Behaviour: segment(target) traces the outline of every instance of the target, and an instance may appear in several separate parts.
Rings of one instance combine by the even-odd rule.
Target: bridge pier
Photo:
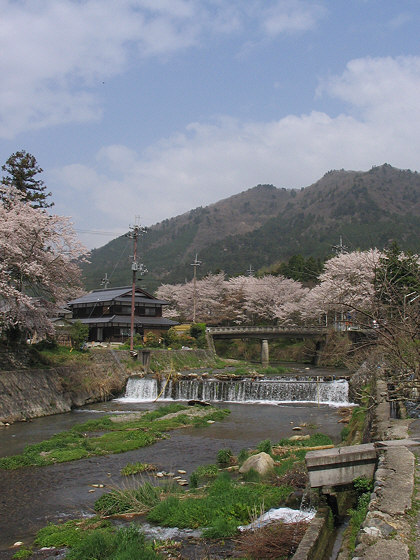
[[[261,339],[261,364],[266,367],[269,365],[269,350],[268,339]]]
[[[326,343],[325,338],[324,340],[320,340],[316,341],[315,353],[312,360],[313,365],[318,366],[320,361],[321,355],[326,345]]]

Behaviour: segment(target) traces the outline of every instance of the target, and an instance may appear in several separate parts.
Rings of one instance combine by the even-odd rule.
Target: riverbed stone
[[[309,434],[306,435],[299,435],[291,436],[289,439],[289,441],[303,441],[311,439]]]
[[[243,464],[239,470],[240,473],[245,473],[252,469],[256,470],[261,476],[273,470],[274,468],[274,461],[271,456],[264,452],[262,452],[248,458]]]

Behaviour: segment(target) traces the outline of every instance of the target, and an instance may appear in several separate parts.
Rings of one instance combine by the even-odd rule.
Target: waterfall
[[[122,400],[129,402],[151,402],[162,392],[159,401],[182,401],[195,400],[215,402],[262,403],[271,404],[297,402],[307,402],[343,406],[348,405],[348,384],[346,380],[318,380],[314,378],[269,378],[255,380],[245,379],[222,380],[214,378],[208,378],[182,379],[168,382],[152,378],[140,378],[134,376],[128,379],[125,396]]]

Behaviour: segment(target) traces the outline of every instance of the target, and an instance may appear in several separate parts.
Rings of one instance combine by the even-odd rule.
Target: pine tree
[[[15,187],[23,196],[23,200],[28,203],[34,208],[50,208],[54,203],[48,203],[46,198],[52,195],[46,192],[46,186],[42,180],[35,177],[44,171],[39,166],[35,157],[24,150],[20,150],[10,156],[6,162],[1,168],[7,175],[2,178],[2,183],[8,187]]]

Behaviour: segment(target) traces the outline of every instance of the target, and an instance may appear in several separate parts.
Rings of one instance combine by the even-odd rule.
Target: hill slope
[[[331,171],[314,184],[299,190],[278,189],[271,185],[260,185],[204,208],[200,207],[182,215],[153,225],[140,242],[141,258],[150,272],[144,278],[144,287],[151,290],[161,283],[182,282],[192,276],[191,264],[196,252],[203,263],[198,274],[202,275],[209,271],[223,270],[230,275],[244,273],[251,263],[254,269],[268,266],[299,253],[305,256],[323,257],[329,254],[341,235],[350,249],[375,247],[382,248],[395,239],[403,249],[419,250],[420,233],[420,175],[416,172],[396,169],[386,163],[367,172],[345,171]],[[113,286],[130,283],[131,275],[129,257],[132,253],[131,240],[120,237],[92,252],[91,264],[84,267],[87,288],[96,288],[107,271]]]

